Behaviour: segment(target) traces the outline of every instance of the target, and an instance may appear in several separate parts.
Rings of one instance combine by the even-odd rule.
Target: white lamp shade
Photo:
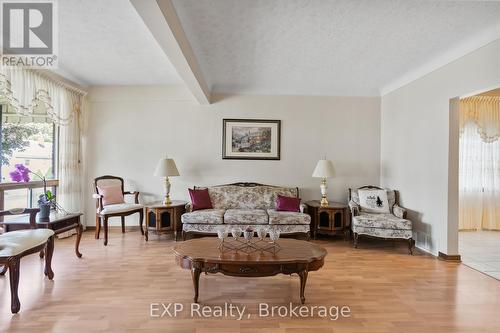
[[[332,162],[329,160],[319,160],[313,172],[312,177],[323,178],[330,178],[334,176],[334,170]]]
[[[170,158],[163,158],[158,161],[154,174],[156,176],[167,177],[176,176],[180,176],[179,172],[177,168],[174,160]]]

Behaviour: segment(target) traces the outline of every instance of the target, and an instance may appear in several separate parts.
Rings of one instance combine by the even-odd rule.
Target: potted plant
[[[57,206],[55,197],[51,191],[47,189],[46,178],[30,170],[22,164],[16,164],[14,170],[9,173],[12,181],[17,182],[30,182],[30,173],[34,175],[43,181],[43,194],[40,195],[37,203],[40,209],[39,218],[43,219],[47,219],[49,217],[51,208],[56,208]]]
[[[55,209],[56,207],[55,197],[50,190],[46,190],[44,193],[39,196],[39,198],[37,202],[40,209],[40,217],[41,219],[45,219],[49,217],[50,213],[50,209],[53,208]]]

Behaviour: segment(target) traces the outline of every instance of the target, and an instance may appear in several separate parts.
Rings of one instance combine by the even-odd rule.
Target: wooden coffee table
[[[300,276],[300,295],[301,303],[304,304],[305,300],[304,293],[308,272],[319,270],[323,265],[327,250],[311,242],[292,239],[278,239],[281,249],[275,254],[263,251],[255,252],[248,254],[241,252],[227,252],[221,253],[218,248],[219,240],[213,236],[185,241],[176,245],[173,250],[175,254],[176,262],[180,267],[191,270],[194,289],[194,302],[198,303],[199,287],[199,278],[201,273],[221,273],[225,275],[241,277],[263,277],[276,275],[280,273],[290,275],[296,273]]]

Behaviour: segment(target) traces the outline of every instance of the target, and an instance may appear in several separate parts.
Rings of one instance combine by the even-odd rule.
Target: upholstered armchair
[[[104,245],[108,245],[108,219],[112,217],[120,217],[121,221],[122,233],[125,233],[125,217],[137,213],[139,214],[140,228],[141,234],[144,235],[143,224],[144,206],[139,203],[139,192],[134,192],[124,191],[124,182],[122,178],[110,175],[106,175],[94,179],[95,192],[93,196],[96,200],[96,225],[95,238],[99,239],[101,224],[101,220],[104,228]],[[125,194],[134,196],[134,203],[126,203],[124,199]]]
[[[400,239],[408,241],[408,248],[409,254],[413,254],[413,248],[415,243],[413,239],[412,222],[406,218],[406,210],[398,205],[397,191],[393,190],[385,189],[375,186],[365,186],[353,190],[349,189],[349,206],[352,217],[352,230],[354,237],[354,247],[357,248],[360,235],[385,239]],[[377,195],[385,193],[387,198],[383,195]],[[387,203],[387,207],[383,206]]]
[[[11,296],[11,309],[12,313],[17,313],[20,309],[20,303],[18,295],[18,291],[20,272],[20,262],[22,257],[42,251],[45,251],[45,267],[44,274],[51,280],[55,277],[51,267],[51,263],[54,247],[54,231],[49,229],[37,229],[36,220],[36,215],[40,209],[24,209],[20,208],[7,211],[0,211],[0,217],[11,215],[17,215],[30,214],[30,229],[26,230],[19,230],[7,232],[0,235],[0,269],[1,267],[0,276],[9,271]]]

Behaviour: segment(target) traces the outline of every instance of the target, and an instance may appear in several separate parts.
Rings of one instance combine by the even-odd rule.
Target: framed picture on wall
[[[269,160],[280,160],[280,146],[281,124],[281,120],[239,119],[223,119],[223,131],[222,154],[223,159]]]

